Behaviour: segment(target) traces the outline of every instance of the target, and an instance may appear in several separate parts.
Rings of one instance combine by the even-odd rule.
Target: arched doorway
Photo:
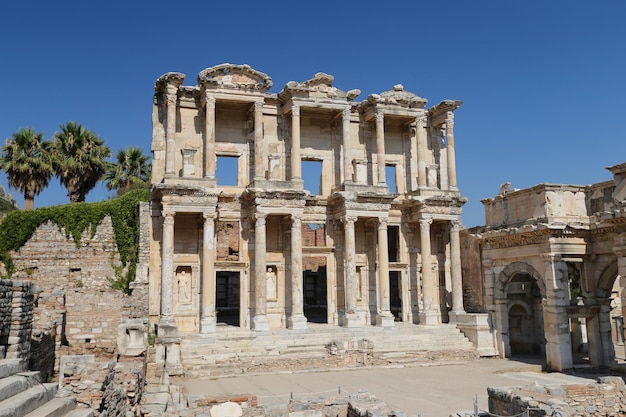
[[[505,289],[507,302],[509,341],[511,355],[522,355],[545,356],[545,341],[543,321],[543,310],[541,293],[535,279],[529,273],[516,273],[506,285]]]

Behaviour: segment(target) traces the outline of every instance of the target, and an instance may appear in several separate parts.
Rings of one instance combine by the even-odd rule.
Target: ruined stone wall
[[[30,346],[30,337],[32,329],[33,317],[34,285],[31,282],[14,280],[0,280],[0,358],[19,359],[23,362],[25,368],[28,361]]]
[[[92,353],[110,358],[115,352],[119,324],[126,318],[147,317],[147,289],[137,291],[137,296],[129,296],[111,286],[121,266],[110,217],[106,217],[97,227],[93,239],[88,231],[83,232],[80,247],[52,222],[45,223],[38,228],[30,239],[19,251],[12,254],[16,269],[15,277],[32,280],[37,289],[37,295],[33,333],[35,351],[40,354],[38,363],[32,363],[31,368],[46,374],[50,367],[51,355],[49,349],[53,348],[57,368],[60,354]],[[143,287],[147,287],[147,271],[146,275]],[[150,244],[145,242],[149,237],[144,236],[144,246]]]
[[[571,384],[545,387],[536,385],[519,388],[488,388],[489,402],[489,412],[498,415],[515,415],[529,410],[532,417],[557,414],[563,417],[570,416],[610,416],[623,415],[626,411],[626,385],[621,377],[600,377],[597,382],[586,384]]]

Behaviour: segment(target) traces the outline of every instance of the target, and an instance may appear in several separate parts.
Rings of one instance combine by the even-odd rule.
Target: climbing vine
[[[15,269],[10,253],[21,248],[31,237],[37,228],[48,221],[55,223],[61,231],[65,230],[67,239],[72,237],[77,247],[82,246],[81,238],[84,231],[88,230],[90,238],[94,237],[97,227],[107,215],[111,217],[115,239],[122,264],[126,269],[126,273],[117,276],[113,283],[113,287],[128,292],[130,283],[134,278],[138,256],[139,234],[139,203],[143,201],[149,201],[150,193],[149,189],[138,189],[126,193],[118,198],[95,203],[77,203],[61,206],[46,207],[31,211],[13,211],[6,215],[0,226],[0,260],[4,262],[6,273],[5,278],[11,276]]]

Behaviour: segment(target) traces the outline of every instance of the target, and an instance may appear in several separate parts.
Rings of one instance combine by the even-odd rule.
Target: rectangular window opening
[[[216,174],[218,185],[231,186],[238,186],[238,168],[239,156],[219,156],[218,154],[217,159]]]
[[[304,182],[304,188],[309,191],[313,195],[321,195],[322,171],[322,160],[302,160],[302,174]]]
[[[388,226],[388,256],[389,262],[400,262],[399,255],[399,226]]]
[[[396,193],[397,191],[396,174],[396,166],[394,165],[386,165],[385,170],[386,182],[391,193]]]

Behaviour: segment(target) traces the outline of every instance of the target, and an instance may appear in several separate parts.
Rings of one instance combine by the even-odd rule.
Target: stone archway
[[[515,262],[508,265],[499,275],[496,281],[495,292],[496,314],[498,318],[498,342],[501,350],[506,358],[515,354],[545,355],[545,336],[543,320],[543,301],[546,296],[545,285],[541,276],[532,266],[524,262]]]
[[[621,344],[626,351],[626,345],[623,338],[623,317],[625,316],[626,302],[626,288],[621,285],[617,261],[615,260],[605,267],[600,274],[597,287],[594,292],[599,309],[598,317],[597,330],[601,342],[601,346],[590,346],[590,355],[595,355],[604,366],[609,366],[613,364],[615,359],[615,348],[616,344]]]

